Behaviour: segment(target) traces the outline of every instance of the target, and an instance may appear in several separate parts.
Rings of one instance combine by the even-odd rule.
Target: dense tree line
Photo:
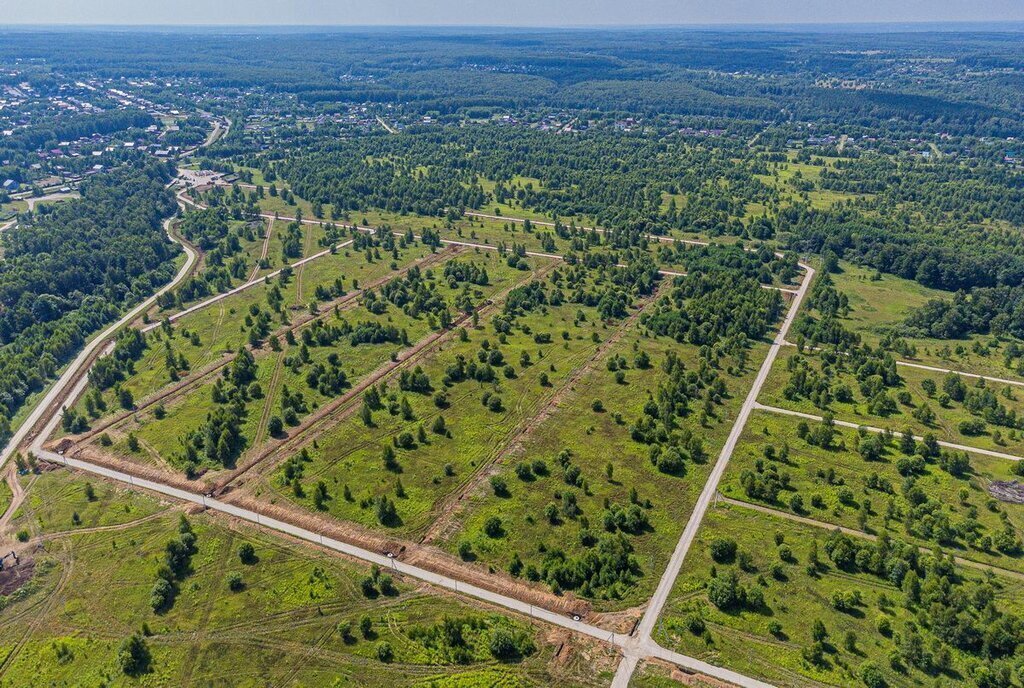
[[[116,317],[126,305],[136,302],[170,279],[174,272],[173,259],[179,249],[165,237],[161,222],[176,210],[172,195],[164,188],[170,171],[162,164],[139,169],[128,169],[94,177],[81,185],[82,198],[40,209],[4,234],[5,258],[0,267],[0,415],[3,419],[2,435],[8,432],[7,421],[33,391],[38,391],[96,330]]]

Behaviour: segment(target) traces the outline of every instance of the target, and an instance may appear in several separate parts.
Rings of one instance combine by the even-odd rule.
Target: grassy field
[[[784,207],[802,200],[817,209],[825,209],[837,204],[865,197],[861,194],[843,193],[821,188],[819,182],[822,171],[833,167],[836,159],[816,156],[815,161],[821,161],[823,165],[799,162],[795,161],[795,155],[791,155],[789,162],[771,163],[770,174],[754,175],[764,184],[778,191],[780,203]],[[767,209],[764,205],[751,203],[747,207],[747,219],[762,215]]]
[[[403,266],[430,254],[429,248],[418,245],[401,251],[398,261],[383,259],[368,262],[363,254],[345,250],[324,256],[302,266],[287,278],[282,275],[227,297],[216,303],[191,313],[175,322],[169,340],[158,327],[147,335],[148,347],[139,361],[134,364],[134,372],[123,384],[138,402],[171,383],[166,365],[168,341],[175,356],[184,358],[190,370],[197,370],[238,349],[248,341],[248,329],[243,322],[254,305],[266,309],[268,295],[275,286],[280,290],[283,303],[292,317],[308,311],[308,303],[315,300],[317,286],[329,287],[339,278],[344,288],[350,290],[395,272]],[[114,390],[106,390],[104,398],[112,412],[118,410]],[[80,400],[75,408],[84,412],[84,400]]]
[[[24,530],[34,537],[91,528],[116,526],[149,516],[166,508],[159,501],[146,495],[130,493],[126,490],[101,480],[83,479],[70,480],[62,471],[49,471],[39,474],[31,473],[19,478],[26,493],[25,499],[13,516],[7,535]]]
[[[5,513],[11,502],[12,496],[13,496],[10,488],[6,481],[0,481],[0,514]]]
[[[584,532],[601,533],[606,507],[629,508],[631,489],[636,488],[638,502],[651,505],[644,509],[650,526],[628,536],[639,570],[634,583],[595,592],[597,609],[620,609],[641,604],[650,596],[674,546],[751,383],[755,366],[749,366],[740,377],[727,375],[728,396],[702,428],[697,408],[678,420],[679,432],[690,431],[701,438],[707,459],[688,462],[684,471],[675,475],[663,473],[648,458],[650,447],[632,439],[630,427],[641,416],[649,393],[668,381],[661,364],[670,350],[683,359],[689,369],[698,368],[696,347],[678,344],[666,338],[652,339],[632,330],[581,380],[572,387],[552,415],[507,451],[501,465],[492,471],[508,485],[508,493],[498,496],[488,484],[470,496],[466,516],[458,530],[450,533],[442,545],[453,552],[468,542],[474,557],[495,568],[507,570],[513,557],[541,571],[549,553],[558,549],[570,557],[582,556],[592,549],[581,542]],[[581,513],[573,518],[560,517],[554,524],[544,514],[548,504],[560,505],[565,492],[573,492]],[[567,485],[556,457],[567,449],[587,484],[584,490]],[[516,475],[517,464],[542,459],[551,469],[547,475],[530,474],[524,479]],[[628,362],[624,383],[618,383],[606,364],[610,357],[621,357]],[[495,539],[484,532],[490,518],[501,518],[505,534]],[[632,362],[639,351],[647,352],[653,365],[641,370]],[[760,346],[751,353],[751,361],[759,361],[765,350]],[[594,400],[601,400],[603,408],[599,413],[593,410]]]
[[[482,324],[470,331],[465,342],[454,338],[429,353],[420,364],[435,391],[441,390],[446,369],[461,355],[474,362],[485,341],[499,349],[504,362],[495,364],[499,380],[492,383],[465,381],[449,389],[447,406],[439,409],[430,394],[399,392],[393,374],[387,382],[394,399],[384,402],[394,410],[375,413],[370,427],[356,414],[352,414],[318,440],[318,446],[307,446],[311,459],[301,473],[302,497],[296,497],[294,488],[284,486],[280,474],[270,479],[271,499],[286,497],[310,507],[314,486],[323,479],[332,498],[326,502],[329,514],[368,525],[378,524],[369,500],[382,495],[391,495],[396,501],[401,532],[422,530],[432,519],[431,511],[438,501],[468,480],[477,467],[489,460],[513,430],[534,415],[578,365],[582,365],[595,348],[594,336],[602,338],[610,333],[597,317],[594,309],[567,304],[549,308],[547,314],[532,313],[519,319],[534,333],[551,333],[553,342],[539,345],[519,328],[508,334],[506,343],[499,345],[498,337]],[[381,455],[394,439],[407,431],[414,439],[423,425],[427,441],[416,439],[413,446],[395,451],[399,470],[384,470]],[[481,402],[483,393],[501,396],[502,407],[491,410]],[[443,416],[449,433],[445,436],[432,430],[438,416]],[[402,398],[412,407],[411,419],[407,419],[398,411]],[[513,366],[515,378],[505,378],[501,370],[505,363]],[[348,485],[352,494],[351,502],[342,496],[344,485]],[[522,353],[530,354],[531,363],[522,365]],[[404,489],[404,496],[395,495],[400,480]],[[549,386],[540,385],[540,375],[547,375]],[[586,315],[586,320],[576,320],[578,311]],[[567,340],[560,337],[563,330],[569,334]]]
[[[930,675],[905,663],[898,649],[898,638],[906,635],[911,624],[923,635],[924,646],[933,649],[931,632],[917,622],[915,612],[899,603],[903,593],[889,582],[872,574],[837,569],[822,550],[827,532],[732,506],[710,510],[692,547],[654,635],[658,641],[681,652],[786,686],[861,685],[861,666],[869,662],[881,672],[887,686],[904,686],[963,681],[971,660],[955,648],[950,651],[947,670]],[[741,586],[760,588],[765,602],[759,607],[722,610],[709,602],[707,587],[713,568],[719,577],[736,572]],[[1019,580],[1001,578],[991,584],[997,607],[1019,604],[1022,592]],[[728,538],[737,543],[737,559],[747,559],[744,571],[735,563],[715,563],[710,553],[710,543],[717,538]],[[802,655],[802,649],[812,645],[812,621],[822,621],[826,633],[821,660],[812,661]],[[857,592],[861,601],[840,611],[831,603],[836,593],[850,600]],[[808,564],[813,546],[821,552],[812,576]],[[792,553],[786,561],[779,559],[780,540]],[[980,576],[967,570],[956,570],[966,580],[977,580]],[[894,669],[890,660],[895,658],[900,670]],[[777,572],[768,572],[775,565],[782,566]],[[888,635],[878,628],[892,627]],[[852,644],[846,634],[853,633]]]
[[[896,469],[898,460],[905,455],[895,446],[887,447],[880,460],[866,461],[857,451],[857,431],[841,427],[831,449],[813,446],[796,434],[798,419],[757,411],[752,415],[720,486],[722,495],[794,513],[792,497],[799,495],[803,505],[796,514],[826,523],[909,539],[929,548],[938,544],[957,556],[1022,572],[1024,565],[1020,552],[1002,553],[990,541],[1008,527],[1014,539],[1019,540],[1024,528],[1024,506],[992,500],[986,486],[993,480],[1014,480],[1009,461],[974,455],[970,457],[970,468],[961,476],[953,475],[933,462],[912,473],[912,483]],[[773,500],[765,487],[776,481],[788,481]],[[910,490],[916,485],[929,500],[920,505],[921,492]],[[782,460],[783,447],[788,448],[788,456]]]
[[[561,634],[549,635],[547,629],[397,579],[383,596],[383,573],[368,597],[362,589],[364,579],[374,580],[367,566],[279,540],[256,529],[201,515],[189,516],[196,547],[184,572],[176,580],[173,601],[155,613],[149,601],[168,542],[179,538],[180,510],[162,505],[152,518],[127,522],[115,531],[75,533],[65,524],[53,522],[49,539],[31,554],[35,575],[17,591],[0,599],[0,654],[5,663],[0,685],[215,686],[322,685],[586,686],[607,684],[614,666],[606,651],[584,643],[560,648]],[[135,633],[142,637],[151,658],[147,669],[137,676],[125,676],[117,661],[120,644]],[[32,490],[52,480],[55,497],[70,508],[84,488],[84,481],[57,471],[38,480]],[[496,635],[513,638],[523,653],[498,661],[490,649]],[[111,499],[101,498],[111,511],[140,510],[140,495],[119,494]],[[238,552],[244,544],[252,547],[253,556],[244,563]]]
[[[860,334],[866,343],[876,345],[888,331],[900,332],[902,325],[913,310],[934,299],[950,300],[954,293],[924,287],[915,281],[909,280],[842,262],[841,271],[831,276],[837,289],[849,298],[850,314],[842,320],[844,326]],[[1011,368],[1005,365],[1000,351],[1003,340],[990,335],[977,335],[961,340],[944,340],[932,338],[903,337],[917,351],[914,356],[901,358],[938,367],[953,369],[976,374],[1024,380],[1017,372],[1016,360]]]
[[[885,390],[895,402],[901,392],[909,393],[910,403],[896,403],[896,410],[884,416],[869,413],[869,401],[863,394],[854,373],[842,372],[835,376],[836,384],[845,384],[853,394],[851,402],[833,401],[827,406],[837,419],[875,427],[889,428],[899,432],[910,427],[917,435],[932,433],[940,440],[1024,456],[1024,432],[990,423],[983,422],[982,417],[969,411],[963,402],[950,400],[943,406],[939,398],[943,393],[944,374],[901,366],[897,370],[903,381],[899,387]],[[820,415],[824,412],[805,397],[786,398],[785,389],[792,375],[787,368],[789,356],[797,355],[794,348],[791,354],[780,356],[772,370],[760,401],[769,405]],[[968,378],[962,378],[969,391],[981,390],[980,384],[995,394],[996,401],[1008,411],[1019,415],[1024,412],[1024,390],[1016,386]],[[935,418],[927,423],[914,416],[914,410],[926,404],[933,412]],[[814,370],[820,369],[821,358],[819,354],[809,353],[803,357]],[[961,423],[977,420],[982,423],[982,429],[961,430]],[[935,384],[938,392],[929,395],[925,389],[926,379]]]
[[[256,357],[258,367],[257,380],[263,395],[249,403],[242,433],[247,447],[257,447],[267,436],[268,413],[282,416],[280,405],[284,389],[302,394],[309,413],[333,398],[308,385],[306,379],[309,369],[319,363],[326,365],[328,357],[338,354],[351,387],[404,348],[400,343],[362,344],[353,347],[342,341],[337,345],[306,347],[309,359],[306,363],[299,362],[304,344],[300,338],[292,346],[283,341],[279,353],[263,348]],[[160,464],[174,463],[181,448],[179,438],[186,432],[199,426],[215,406],[211,397],[218,378],[214,377],[163,407],[163,418],[156,417],[157,408],[134,415],[113,429],[116,438],[126,438],[129,432],[134,432],[140,441],[141,451],[132,453],[122,441],[113,446],[117,453],[126,458]],[[425,316],[413,317],[393,305],[380,314],[372,313],[365,305],[357,305],[335,316],[327,313],[322,320],[329,325],[337,323],[340,316],[350,323],[372,323],[404,330],[413,345],[432,331]],[[507,266],[495,253],[476,255],[451,259],[463,263],[473,263],[485,267],[490,278],[488,286],[474,288],[474,303],[481,304],[493,294],[509,287],[523,276],[521,272]],[[444,263],[432,269],[440,294],[455,313],[455,301],[462,290],[462,285],[450,287],[442,278]]]

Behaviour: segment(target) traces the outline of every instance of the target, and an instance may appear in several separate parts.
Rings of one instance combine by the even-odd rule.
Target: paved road
[[[151,491],[180,500],[193,503],[319,545],[455,592],[461,593],[595,638],[622,647],[627,637],[529,604],[522,601],[440,575],[419,567],[395,560],[384,553],[375,552],[326,537],[319,533],[302,528],[217,499],[133,476],[129,474],[58,454],[42,448],[42,440],[37,440],[31,450],[45,460],[121,482],[137,488]]]
[[[42,196],[34,197],[35,196],[24,199],[28,206],[29,210],[34,210],[36,204],[43,202],[52,202],[77,198],[81,197],[77,191],[71,192],[64,192],[47,194]]]
[[[906,361],[897,360],[895,365],[946,374],[949,373],[954,373],[963,377],[967,377],[973,379],[983,379],[987,381],[1024,387],[1024,381],[982,375],[944,368]]]
[[[147,490],[180,500],[193,503],[324,547],[454,592],[472,597],[566,629],[580,633],[620,648],[634,665],[641,657],[656,656],[688,669],[747,688],[767,688],[768,684],[754,680],[732,671],[650,644],[638,647],[628,635],[608,631],[568,616],[549,611],[514,598],[435,573],[425,569],[396,560],[383,553],[370,551],[217,499],[133,476],[129,474],[58,454],[41,448],[43,440],[39,439],[32,445],[32,451],[45,460],[128,484],[134,488]]]
[[[725,444],[701,493],[673,554],[632,640],[643,653],[653,654],[653,648],[657,645],[650,636],[664,607],[690,547],[697,534],[701,523],[718,490],[718,485],[750,415],[756,406],[758,397],[804,299],[816,271],[808,265],[802,265],[806,274],[785,318],[774,339],[735,421]],[[637,663],[633,660],[623,660],[613,680],[612,688],[626,688]],[[744,682],[734,678],[726,680],[745,686],[763,686],[768,684],[743,676]]]
[[[895,360],[896,366],[907,367],[945,374],[953,373],[963,377],[974,379],[983,379],[990,382],[999,383],[1024,387],[1024,381],[991,376],[966,372],[959,370],[934,366],[902,360]],[[823,351],[824,347],[805,347],[805,350],[816,351]],[[791,347],[796,347],[795,343],[787,341],[785,345]],[[847,352],[838,352],[843,355],[847,355]]]
[[[31,430],[42,418],[47,409],[62,396],[68,386],[91,357],[99,348],[108,344],[107,340],[119,329],[129,323],[150,307],[160,295],[175,287],[186,278],[198,257],[194,249],[176,239],[169,228],[174,218],[164,221],[164,228],[169,238],[182,246],[188,258],[172,281],[133,308],[120,319],[91,340],[85,346],[35,407],[11,438],[0,454],[0,467],[4,464],[28,435]],[[45,438],[48,433],[41,433],[38,437]],[[83,375],[81,380],[87,383],[87,376]],[[56,414],[56,422],[59,422],[59,414]]]
[[[1023,461],[1024,457],[1014,455],[1002,452],[938,440],[939,445],[946,448],[1013,461]],[[814,421],[821,421],[823,416],[765,405],[757,403],[754,408],[768,412],[792,416]],[[857,429],[863,428],[867,431],[875,433],[884,433],[885,429],[842,420],[834,419],[835,425]],[[914,440],[923,441],[923,437],[915,435]]]

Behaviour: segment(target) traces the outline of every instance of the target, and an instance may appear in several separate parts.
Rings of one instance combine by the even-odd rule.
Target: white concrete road
[[[801,264],[806,273],[783,322],[774,339],[735,421],[729,435],[707,480],[667,567],[631,640],[640,650],[640,654],[653,654],[653,648],[658,647],[650,635],[664,607],[690,547],[698,532],[700,525],[718,490],[718,485],[750,415],[756,406],[758,397],[790,328],[798,313],[815,273],[809,265]],[[637,660],[628,657],[620,665],[612,684],[613,688],[627,688]],[[726,680],[745,686],[763,686],[768,685],[754,679],[738,676]]]
[[[1024,387],[1024,381],[997,377],[993,377],[944,368],[906,361],[898,360],[895,362],[899,366],[918,369],[945,374],[950,373],[954,373],[963,377],[974,379],[983,379],[989,382],[999,383]]]
[[[978,454],[1011,461],[1023,461],[1024,457],[1003,452],[938,440],[936,441],[942,447],[959,451]],[[757,403],[754,408],[773,413],[797,417],[817,422],[824,418],[818,415],[770,406]],[[873,433],[883,433],[886,429],[837,419],[833,419],[834,424],[843,427],[859,429],[860,428]],[[915,435],[914,440],[923,442],[923,437]],[[892,431],[897,435],[897,431]]]
[[[1016,379],[1011,379],[966,372],[958,370],[902,360],[895,360],[897,366],[912,368],[944,374],[953,373],[962,377],[973,379],[982,379],[991,382],[1024,387],[1024,381]],[[823,347],[806,347],[805,350],[818,351],[824,350]],[[795,343],[787,341],[785,345],[791,347],[796,347]],[[846,352],[840,352],[841,354],[846,355]]]
[[[37,439],[31,450],[42,459],[127,484],[134,488],[155,492],[175,499],[192,503],[326,548],[456,593],[465,595],[595,639],[618,647],[624,654],[623,664],[629,663],[633,666],[643,657],[658,657],[682,667],[746,688],[771,688],[768,684],[694,658],[662,648],[651,642],[639,645],[628,635],[608,631],[586,623],[574,617],[567,616],[397,560],[384,553],[364,549],[211,497],[183,490],[42,449],[42,439]]]
[[[45,460],[97,475],[179,500],[189,502],[304,540],[448,590],[473,597],[594,638],[621,647],[625,642],[626,637],[533,605],[393,559],[385,553],[374,552],[326,537],[321,534],[209,497],[133,476],[129,474],[68,457],[43,449],[41,440],[37,440],[31,448],[34,453]]]

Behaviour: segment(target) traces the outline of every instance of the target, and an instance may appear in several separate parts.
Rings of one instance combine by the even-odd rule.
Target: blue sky
[[[803,23],[949,22],[1024,21],[1024,0],[473,0],[0,0],[0,24],[109,24],[346,25],[470,25],[533,26],[652,25]]]

